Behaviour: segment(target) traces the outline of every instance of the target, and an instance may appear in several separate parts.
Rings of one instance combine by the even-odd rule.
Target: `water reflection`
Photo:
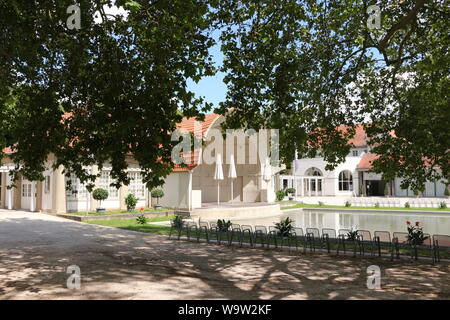
[[[354,225],[357,229],[364,230],[368,230],[373,233],[375,231],[406,232],[406,221],[414,222],[419,221],[423,227],[425,233],[436,234],[450,235],[450,213],[437,214],[433,213],[413,213],[391,212],[384,213],[359,211],[355,212],[334,212],[314,211],[310,210],[304,211],[292,211],[276,216],[260,218],[242,219],[229,219],[234,223],[250,225],[259,225],[270,226],[289,216],[293,220],[295,226],[304,228],[309,227],[322,229],[323,228],[329,228],[337,230],[342,229],[351,229]]]

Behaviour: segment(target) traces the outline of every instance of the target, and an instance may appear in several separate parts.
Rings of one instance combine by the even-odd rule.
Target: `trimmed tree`
[[[160,207],[159,202],[159,198],[162,198],[164,195],[164,191],[161,189],[155,189],[151,191],[151,194],[152,198],[156,198],[157,200],[157,206],[156,204],[155,208]]]
[[[99,206],[96,210],[100,213],[104,213],[105,211],[105,209],[101,207],[101,206],[102,201],[107,199],[109,195],[107,190],[102,188],[98,188],[93,191],[92,195],[95,200],[99,201]]]

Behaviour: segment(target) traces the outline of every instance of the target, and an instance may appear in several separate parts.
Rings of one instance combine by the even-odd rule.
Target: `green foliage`
[[[146,224],[148,220],[145,216],[146,215],[139,215],[136,219],[137,224],[144,225]]]
[[[130,183],[126,170],[130,153],[138,161],[147,187],[152,188],[162,185],[164,177],[172,172],[171,152],[177,141],[171,141],[171,135],[183,116],[202,116],[211,107],[189,90],[188,81],[198,82],[202,77],[213,75],[215,71],[209,51],[215,41],[210,35],[209,1],[198,0],[142,1],[112,0],[81,0],[81,30],[69,30],[66,26],[67,14],[66,9],[77,1],[64,0],[29,1],[25,0],[2,0],[0,7],[0,148],[14,147],[13,161],[21,165],[15,172],[31,180],[41,180],[48,156],[53,153],[57,158],[56,167],[63,165],[67,174],[74,173],[91,187],[98,175],[91,174],[85,168],[98,164],[101,173],[102,166],[109,161],[112,168],[111,173],[116,185]],[[128,17],[106,17],[101,9],[102,23],[94,23],[94,12],[112,4],[129,8]],[[70,117],[62,117],[66,113],[70,113]]]
[[[407,230],[408,232],[407,241],[410,245],[415,246],[422,245],[429,237],[424,235],[423,230],[423,228],[421,227],[419,222],[416,222],[413,226],[408,220],[407,222]]]
[[[102,201],[107,199],[109,195],[107,190],[102,188],[97,188],[93,191],[92,196],[93,198],[98,201]]]
[[[164,195],[164,191],[161,189],[155,189],[151,191],[151,195],[152,197],[157,199],[157,203],[159,206],[159,198],[162,198]]]
[[[291,195],[295,194],[296,190],[295,188],[287,188],[286,191],[287,194],[293,194]]]
[[[176,215],[172,221],[171,222],[173,227],[177,229],[181,229],[184,225],[184,221],[182,216]]]
[[[377,208],[381,207],[380,206],[380,203],[378,202],[376,202],[374,206]]]
[[[447,207],[447,205],[445,201],[441,201],[443,202],[440,202],[440,209],[446,209]]]
[[[347,233],[346,238],[349,241],[356,241],[358,236],[358,230],[353,228],[352,229],[352,230]]]
[[[448,185],[447,184],[444,191],[444,195],[446,196],[450,196],[450,190]]]
[[[406,208],[410,208],[410,203],[409,202],[405,202],[404,207]]]
[[[374,162],[374,171],[383,174],[390,180],[397,176],[404,177],[403,185],[420,186],[430,177],[448,176],[450,163],[448,151],[450,110],[448,104],[450,56],[448,52],[448,7],[444,1],[382,1],[382,28],[369,30],[366,26],[368,1],[281,1],[259,2],[244,0],[240,1],[217,1],[218,15],[226,25],[239,24],[226,28],[220,37],[225,58],[222,69],[228,89],[226,100],[221,106],[219,112],[225,114],[232,108],[224,126],[231,128],[281,128],[280,155],[283,163],[291,163],[296,150],[300,157],[313,157],[317,154],[323,155],[329,170],[345,159],[350,149],[347,141],[354,133],[353,126],[370,115],[371,122],[366,131],[373,152],[381,155]],[[336,128],[343,124],[352,126],[348,132],[339,132]]]
[[[285,198],[286,194],[283,190],[280,190],[276,191],[276,197],[278,201],[282,201]]]
[[[278,236],[287,237],[292,231],[294,227],[292,224],[295,222],[288,217],[284,220],[279,221],[281,222],[275,223],[275,227],[277,230],[277,234]]]
[[[351,202],[347,200],[345,203],[345,207],[351,207]]]
[[[319,206],[324,206],[325,205],[324,202],[320,201],[318,203]]]
[[[131,194],[131,193],[127,195],[125,199],[125,203],[127,207],[127,211],[133,211],[135,208],[139,199],[134,196],[134,194]]]
[[[385,183],[384,191],[384,195],[387,196],[391,195],[390,194],[389,187],[388,183]]]
[[[218,231],[223,232],[224,232],[228,231],[232,224],[230,220],[226,221],[223,219],[218,219],[217,221],[217,225]]]
[[[164,191],[161,189],[155,189],[151,191],[151,196],[154,198],[162,198],[164,195]]]

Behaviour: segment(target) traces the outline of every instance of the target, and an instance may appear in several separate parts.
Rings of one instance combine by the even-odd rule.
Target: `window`
[[[138,198],[141,199],[145,198],[145,185],[142,180],[142,174],[139,172],[129,172],[128,175],[131,180],[130,183],[129,188],[129,192]]]
[[[32,185],[30,184],[22,184],[22,197],[31,197],[32,193],[31,188],[32,190]]]
[[[51,184],[50,178],[52,177],[48,176],[45,176],[44,185],[44,193],[46,193],[46,194],[50,193],[50,182]]]
[[[100,188],[106,189],[108,192],[109,198],[117,198],[118,196],[118,189],[115,187],[110,184],[114,182],[112,178],[111,179],[110,171],[102,171],[100,179]]]
[[[320,170],[316,168],[312,167],[313,168],[309,168],[306,172],[306,176],[322,176],[322,174]]]
[[[339,173],[339,191],[352,191],[353,189],[352,175],[350,171],[346,170]]]
[[[67,196],[71,198],[84,199],[88,198],[87,197],[87,192],[86,185],[81,183],[79,179],[75,175],[71,175],[70,179],[71,183],[71,190],[67,190]]]
[[[358,150],[353,150],[352,153],[353,156],[357,157],[359,155]]]

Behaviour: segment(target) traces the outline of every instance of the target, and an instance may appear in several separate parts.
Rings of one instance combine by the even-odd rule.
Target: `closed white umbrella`
[[[223,180],[224,178],[222,166],[222,159],[220,154],[217,154],[216,159],[216,164],[215,169],[214,180],[217,180],[217,201],[218,205],[220,202],[220,198],[219,194],[220,190],[220,180]]]
[[[230,155],[230,164],[229,169],[228,178],[232,179],[231,182],[231,202],[233,202],[233,187],[234,179],[238,178],[237,177],[236,169],[234,159],[234,155]]]
[[[266,181],[270,181],[272,177],[272,168],[270,163],[270,159],[267,157],[265,161],[263,172],[263,179]]]

